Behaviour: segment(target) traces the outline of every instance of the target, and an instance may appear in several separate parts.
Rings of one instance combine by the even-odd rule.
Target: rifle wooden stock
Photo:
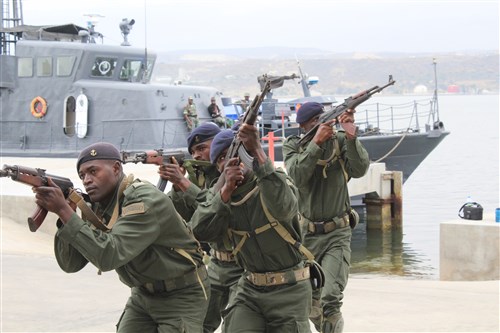
[[[363,91],[353,96],[346,98],[343,103],[337,106],[330,111],[323,113],[319,118],[317,124],[301,137],[301,138],[298,142],[299,147],[303,147],[307,143],[312,140],[316,133],[320,125],[332,119],[335,119],[339,116],[345,112],[350,109],[354,109],[361,104],[370,98],[376,93],[378,93],[389,86],[394,84],[395,82],[392,78],[392,74],[389,77],[389,82],[385,85],[381,87],[375,86],[369,89]]]
[[[4,165],[3,169],[0,172],[0,177],[9,177],[13,180],[33,187],[46,186],[48,185],[48,178],[50,177],[58,187],[60,187],[65,197],[68,197],[70,189],[73,189],[73,184],[69,178],[62,177],[54,175],[46,174],[44,169],[34,168],[24,166],[14,165],[15,166]],[[36,209],[28,219],[29,230],[35,233],[44,221],[48,212],[41,206],[37,205]]]

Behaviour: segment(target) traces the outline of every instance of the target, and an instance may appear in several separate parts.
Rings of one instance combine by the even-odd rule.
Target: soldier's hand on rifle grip
[[[259,132],[256,126],[243,123],[238,132],[238,136],[239,138],[250,155],[258,160],[259,164],[264,164],[267,158],[261,144]]]
[[[315,135],[312,140],[314,142],[319,146],[328,140],[332,138],[335,133],[335,128],[334,130],[333,126],[335,123],[335,119],[332,119],[328,121],[319,125],[318,129]]]
[[[52,212],[59,216],[63,223],[66,223],[71,217],[74,212],[72,208],[66,200],[62,191],[53,181],[49,176],[48,179],[48,186],[44,186],[34,187],[32,189],[35,194],[35,200],[36,204],[50,212]]]
[[[186,191],[190,184],[190,182],[185,176],[186,170],[180,166],[175,157],[171,157],[171,163],[162,165],[159,168],[158,172],[161,178],[171,182],[175,190],[178,191],[180,190],[184,192]]]
[[[239,158],[235,157],[236,158],[232,158],[225,164],[223,172],[224,174],[225,182],[221,189],[221,197],[224,202],[229,202],[231,195],[236,188],[241,184],[244,179],[244,167],[242,163],[240,163]]]
[[[348,109],[347,111],[341,114],[338,118],[339,123],[354,123],[354,113],[357,111],[354,109]]]
[[[348,110],[339,116],[338,119],[340,124],[345,131],[347,139],[352,139],[356,137],[356,127],[354,124],[354,113],[357,111],[354,109],[348,109]]]
[[[253,125],[243,123],[240,127],[237,135],[245,147],[245,149],[249,152],[251,156],[255,156],[257,150],[261,149],[260,139],[259,134],[257,128]]]

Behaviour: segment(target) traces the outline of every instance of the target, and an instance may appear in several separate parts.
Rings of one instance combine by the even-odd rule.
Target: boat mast
[[[304,75],[301,68],[299,60],[296,58],[297,63],[301,80],[301,84],[303,91],[304,97],[311,97],[311,95],[307,81],[307,76]]]
[[[22,37],[22,32],[18,31],[14,28],[24,25],[23,18],[22,4],[22,0],[1,0],[0,13],[0,19],[1,23],[0,32],[0,54],[9,55],[13,55],[14,51],[14,46],[17,41]]]

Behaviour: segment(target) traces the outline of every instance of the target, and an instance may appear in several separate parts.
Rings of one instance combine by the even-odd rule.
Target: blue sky
[[[97,30],[104,34],[106,43],[119,44],[122,40],[118,24],[124,18],[136,20],[128,40],[135,46],[148,48],[159,52],[192,49],[215,49],[276,46],[285,47],[308,47],[340,52],[437,52],[499,50],[499,0],[460,1],[452,0],[421,1],[403,0],[391,1],[321,0],[266,0],[110,0],[63,1],[59,0],[23,0],[24,23],[36,25],[73,23],[84,26],[89,17],[84,14],[100,14]]]

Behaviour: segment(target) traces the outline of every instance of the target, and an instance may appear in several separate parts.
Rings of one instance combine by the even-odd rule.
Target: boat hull
[[[423,133],[414,132],[386,135],[382,134],[370,136],[363,136],[359,138],[366,149],[372,162],[383,162],[386,166],[386,170],[393,171],[403,171],[403,182],[405,182],[423,161],[441,142],[450,132],[440,129]],[[282,143],[275,143],[274,148],[275,161],[283,161],[282,147]]]

